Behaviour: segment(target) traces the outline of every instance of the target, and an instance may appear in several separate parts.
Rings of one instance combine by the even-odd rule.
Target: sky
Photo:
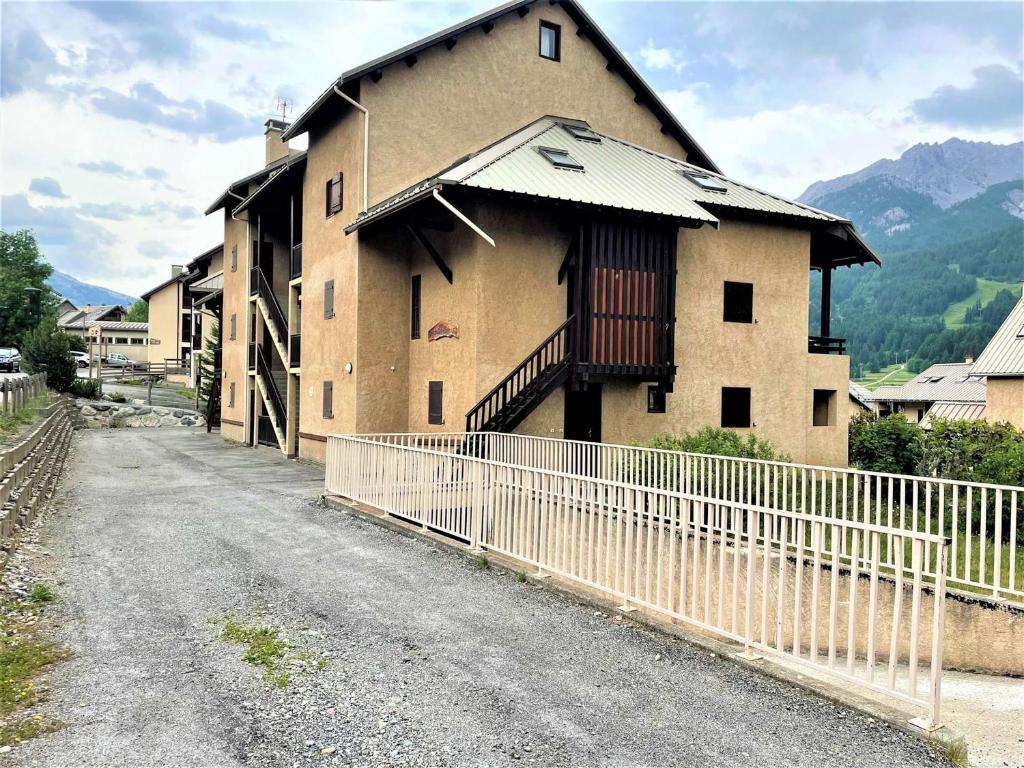
[[[80,279],[137,296],[170,276],[170,265],[184,263],[222,239],[222,217],[202,213],[230,181],[258,169],[264,157],[262,127],[282,96],[294,103],[297,114],[343,71],[493,6],[492,2],[29,3],[0,2],[0,220],[4,229],[32,227],[50,264]],[[1019,3],[709,3],[585,2],[586,9],[646,78],[719,166],[731,177],[794,198],[812,182],[855,171],[883,157],[896,157],[915,143],[961,139],[1009,143],[1022,140],[1023,5]]]

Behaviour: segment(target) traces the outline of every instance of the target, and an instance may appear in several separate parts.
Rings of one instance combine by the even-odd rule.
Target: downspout
[[[363,164],[362,175],[363,197],[363,212],[368,211],[368,150],[369,132],[368,127],[369,115],[368,110],[346,94],[336,84],[332,87],[335,93],[363,114]]]
[[[247,199],[228,189],[226,193],[236,198],[240,201],[245,201],[243,200]],[[231,214],[231,219],[238,221],[248,221],[246,220],[242,220],[237,218],[233,210]]]
[[[495,241],[485,232],[454,206],[444,198],[441,195],[436,186],[432,192],[433,197],[493,247],[496,247]]]

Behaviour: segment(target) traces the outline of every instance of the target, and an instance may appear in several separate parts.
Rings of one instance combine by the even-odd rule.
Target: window
[[[430,381],[428,384],[428,423],[434,425],[440,425],[444,424],[443,415],[443,382],[439,381]]]
[[[127,345],[129,342],[127,337],[115,337],[114,342],[117,345]]]
[[[658,385],[649,385],[647,392],[647,413],[666,413],[666,392],[664,388]]]
[[[129,340],[132,345],[142,345],[145,343],[145,339],[140,337],[134,337]]]
[[[812,422],[813,426],[834,426],[836,422],[836,390],[827,390],[815,389],[813,392],[813,405]]]
[[[228,394],[228,407],[233,408],[235,407],[235,382],[231,382],[229,385]]]
[[[233,313],[230,318],[230,327],[229,340],[236,340],[237,322],[237,315]]]
[[[238,261],[238,250],[237,245],[233,245],[231,251],[231,255],[230,270],[233,272],[237,271]]]
[[[731,428],[747,428],[751,426],[750,410],[751,394],[750,388],[736,387],[722,387],[721,426]]]
[[[539,147],[538,152],[553,165],[557,168],[571,170],[584,171],[584,166],[573,158],[567,150],[555,148],[543,147]]]
[[[585,126],[569,124],[563,124],[563,126],[576,140],[591,143],[601,143],[601,137]]]
[[[539,53],[540,57],[555,61],[560,61],[560,26],[546,21],[540,21],[539,36]]]
[[[327,419],[333,419],[333,381],[324,381],[322,392],[322,418]]]
[[[326,193],[325,197],[326,203],[326,217],[330,217],[341,211],[343,207],[343,175],[340,171],[332,178],[326,182]]]
[[[723,318],[724,322],[753,323],[753,284],[725,281],[724,286],[724,307]]]
[[[330,319],[334,317],[334,279],[325,281],[324,286],[324,319]]]
[[[717,178],[704,174],[687,171],[679,171],[682,175],[703,190],[724,193],[728,191],[723,182]]]
[[[421,339],[421,275],[414,275],[411,279],[411,318],[410,335],[411,339]]]

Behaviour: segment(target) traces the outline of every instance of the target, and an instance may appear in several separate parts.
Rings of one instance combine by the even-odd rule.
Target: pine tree
[[[213,383],[218,373],[215,368],[215,362],[220,345],[220,331],[218,322],[213,321],[210,336],[205,339],[204,346],[200,361],[199,374],[200,372],[199,395],[201,400],[208,401],[213,389]]]

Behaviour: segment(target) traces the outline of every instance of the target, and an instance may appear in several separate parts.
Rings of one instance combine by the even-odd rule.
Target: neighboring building
[[[865,387],[851,380],[849,383],[849,399],[848,418],[851,419],[858,415],[875,413],[875,409],[873,399],[873,393]]]
[[[1007,422],[1020,429],[1024,429],[1024,298],[1022,298],[1011,311],[973,366],[973,372],[987,377],[987,390],[985,418],[992,423]]]
[[[503,430],[618,443],[713,425],[756,432],[799,461],[846,465],[849,363],[842,339],[829,338],[831,270],[878,261],[846,219],[771,195],[724,176],[576,1],[522,1],[506,5],[343,74],[292,124],[267,121],[265,167],[231,184],[207,212],[224,211],[222,432],[228,438],[323,462],[329,432]],[[822,272],[821,336],[808,336],[809,275]],[[289,151],[285,140],[308,133],[308,151]]]
[[[77,310],[77,307],[68,299],[61,296],[57,296],[58,302],[57,316],[59,318]]]
[[[872,394],[875,412],[882,417],[894,413],[901,413],[911,422],[930,428],[931,420],[928,416],[959,420],[984,418],[986,396],[986,379],[975,372],[973,361],[969,360],[963,363],[937,363],[920,373],[912,380],[900,386],[880,386]]]
[[[93,353],[97,356],[113,353],[120,353],[137,362],[145,362],[147,358],[148,323],[125,322],[126,308],[116,305],[88,305],[81,309],[73,309],[62,314],[58,320],[58,325],[68,334],[87,338],[89,328],[96,326],[101,327],[101,337],[99,343],[94,343]]]

